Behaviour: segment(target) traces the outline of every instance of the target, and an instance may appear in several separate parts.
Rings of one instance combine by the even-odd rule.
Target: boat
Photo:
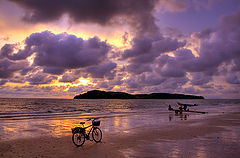
[[[179,109],[175,109],[171,107],[171,106],[170,104],[168,110],[171,111],[175,111],[176,114],[180,113],[180,114],[184,112],[189,112],[198,113],[205,114],[208,112],[199,111],[191,110],[184,108],[190,105],[191,107],[191,105],[195,106],[199,106],[195,104],[186,104],[176,103],[179,105]],[[182,106],[183,106],[185,105],[185,106],[183,109]]]

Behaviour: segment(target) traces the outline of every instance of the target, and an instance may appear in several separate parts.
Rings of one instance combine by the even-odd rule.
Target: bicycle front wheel
[[[100,142],[102,139],[102,132],[98,127],[94,127],[93,132],[92,130],[92,135],[93,139],[96,143]]]
[[[73,143],[78,147],[82,146],[83,145],[85,141],[85,137],[83,133],[75,132],[77,133],[73,133],[72,138]]]

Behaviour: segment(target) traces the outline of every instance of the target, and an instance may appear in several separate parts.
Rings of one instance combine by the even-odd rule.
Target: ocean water
[[[201,118],[202,117],[209,117],[215,115],[219,115],[223,113],[240,112],[240,100],[154,100],[142,99],[138,100],[130,99],[131,100],[117,99],[108,100],[100,99],[91,100],[55,99],[47,99],[5,98],[0,98],[0,139],[5,140],[48,135],[59,137],[67,135],[71,135],[71,128],[78,126],[80,121],[86,121],[87,118],[97,118],[101,120],[101,129],[105,132],[117,132],[121,131],[126,133],[131,132],[131,128],[147,126],[153,126],[157,124],[165,124],[168,122]],[[198,104],[199,106],[190,108],[194,110],[209,112],[206,114],[196,114],[198,113],[185,114],[177,116],[172,112],[168,110],[168,105],[172,105],[172,107],[177,107],[177,102],[193,104]]]

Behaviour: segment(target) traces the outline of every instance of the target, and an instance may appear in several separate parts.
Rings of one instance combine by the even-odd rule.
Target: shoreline
[[[196,157],[195,152],[198,154],[205,154],[205,157],[224,157],[228,156],[233,157],[238,157],[240,144],[239,138],[240,116],[240,112],[235,112],[231,113],[215,116],[205,117],[197,119],[183,120],[169,122],[169,124],[152,126],[129,127],[127,131],[103,132],[103,139],[101,143],[97,143],[89,141],[86,141],[82,147],[76,148],[71,140],[71,135],[58,137],[58,138],[47,136],[41,136],[33,138],[16,139],[14,140],[4,141],[0,139],[0,157],[78,157],[126,157],[159,157],[159,153],[164,157],[174,157],[174,154],[179,157]],[[182,145],[188,146],[188,149]],[[179,150],[183,147],[183,151]]]

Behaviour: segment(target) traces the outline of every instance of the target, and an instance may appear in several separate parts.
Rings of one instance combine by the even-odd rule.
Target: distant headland
[[[204,97],[202,96],[187,95],[181,94],[162,93],[141,94],[135,94],[137,95],[130,94],[123,92],[109,92],[97,90],[93,90],[82,94],[80,94],[74,97],[74,99],[204,99]]]

